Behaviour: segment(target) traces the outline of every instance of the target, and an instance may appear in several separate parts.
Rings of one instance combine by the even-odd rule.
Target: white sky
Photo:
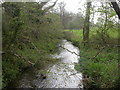
[[[61,2],[64,2],[66,4],[65,9],[70,12],[77,13],[78,13],[79,10],[77,9],[83,7],[83,3],[84,4],[86,0],[58,0],[58,1],[55,7],[57,7],[57,4]],[[38,3],[38,1],[42,2],[43,1],[48,1],[46,0],[36,0]],[[55,0],[51,0],[50,3],[57,1]]]
[[[58,2],[57,3],[64,2],[66,4],[65,8],[68,12],[72,12],[72,13],[78,13],[78,12],[81,12],[83,15],[85,15],[85,6],[84,5],[86,3],[86,0],[58,0]],[[97,14],[95,14],[95,16],[94,16],[94,20],[93,20],[95,24],[97,22],[98,17],[100,17],[100,15]],[[97,1],[97,0],[93,0],[93,1],[96,1],[94,2],[95,5],[100,6],[101,5],[100,2],[99,2],[100,0]],[[51,0],[51,2],[57,1],[56,0]],[[57,4],[56,5],[55,7],[57,7]],[[104,2],[106,2],[103,0]],[[79,8],[81,8],[79,9]],[[101,0],[102,1],[102,0]]]
[[[84,3],[85,4],[86,4],[86,0],[58,0],[58,3],[63,2],[67,3],[66,4],[65,8],[68,12],[77,13],[79,12],[83,14],[84,15],[85,15],[85,11],[86,11]],[[94,23],[98,22],[97,21],[98,15],[95,15],[94,19]],[[99,4],[99,3],[98,2],[98,4]],[[56,6],[57,8],[57,5]],[[79,10],[79,8],[80,8],[80,9]]]
[[[85,0],[62,0],[58,0],[58,4],[59,2],[63,2],[63,1],[67,4],[66,5],[65,9],[70,12],[77,13],[78,13],[79,9],[78,11],[78,8],[82,8],[84,3],[85,3]]]
[[[58,4],[59,2],[63,2],[64,1],[66,4],[65,9],[70,12],[76,13],[80,12],[84,15],[85,15],[85,11],[86,11],[84,3],[85,5],[87,0],[62,0],[58,0]],[[92,0],[95,2],[91,4],[93,4],[99,6],[101,6],[100,2],[108,2],[104,0],[99,1],[101,0],[96,1],[98,0]],[[97,13],[95,13],[94,20],[93,19],[94,23],[97,23],[97,19],[101,16]],[[94,8],[97,9],[97,8],[98,7]],[[117,18],[116,20],[118,21]],[[79,8],[80,8],[80,9],[79,10]],[[92,20],[92,17],[91,18]]]

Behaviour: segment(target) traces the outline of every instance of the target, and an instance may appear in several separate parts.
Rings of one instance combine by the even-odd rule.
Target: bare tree
[[[64,2],[60,2],[59,4],[60,16],[62,23],[65,29],[65,8],[66,4]]]

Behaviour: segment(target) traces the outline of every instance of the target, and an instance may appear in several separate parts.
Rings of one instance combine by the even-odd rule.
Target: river
[[[51,56],[54,58],[59,58],[60,61],[53,65],[48,68],[47,69],[47,73],[45,77],[46,77],[45,79],[41,80],[40,75],[36,75],[39,76],[33,80],[32,81],[32,85],[33,83],[35,87],[40,88],[83,88],[82,79],[82,73],[76,71],[74,67],[76,63],[78,63],[80,57],[79,56],[79,49],[76,47],[70,42],[66,40],[62,40],[62,42],[58,45],[63,47],[59,47],[59,52],[56,54]],[[23,83],[23,82],[27,82],[23,79],[22,81],[22,78],[20,83],[22,83],[22,84],[20,84],[19,84],[21,88],[26,88],[23,86],[28,86],[24,84]],[[29,87],[32,87],[30,86],[28,85]]]

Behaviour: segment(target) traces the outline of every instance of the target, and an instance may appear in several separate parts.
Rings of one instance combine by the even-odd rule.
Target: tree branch
[[[49,2],[47,0],[46,2],[42,2],[39,4],[39,8],[42,9],[44,5],[45,5]]]
[[[35,64],[33,63],[32,62],[28,60],[24,57],[15,53],[12,51],[11,51],[14,55],[15,56],[24,60],[25,61],[26,61],[33,66]]]
[[[96,54],[96,55],[90,58],[89,57],[81,56],[78,54],[69,50],[69,49],[64,48],[63,46],[58,46],[64,49],[73,54],[73,53],[78,56],[82,57],[93,60],[100,54],[101,54],[102,51],[106,46],[102,47]],[[114,45],[114,47],[120,47],[120,45]],[[108,46],[110,45],[106,45]]]
[[[55,6],[58,0],[56,0],[53,5],[50,6],[44,9],[44,12],[48,12],[47,11]]]
[[[117,3],[115,2],[111,2],[112,5],[115,11],[119,18],[120,20],[120,9]]]
[[[101,51],[100,49],[98,53],[97,51],[97,54],[92,58],[90,59],[93,60],[102,52],[102,51],[105,47],[106,46],[102,47]]]
[[[77,56],[81,56],[77,54],[78,53],[73,52],[68,49],[65,48],[61,46],[58,46],[64,49],[73,54],[73,53],[77,55]]]
[[[91,58],[83,56],[81,56],[78,54],[69,50],[70,49],[67,49],[61,46],[58,46],[64,49],[73,54],[73,53],[78,56],[80,57],[84,57],[88,59],[92,59]]]

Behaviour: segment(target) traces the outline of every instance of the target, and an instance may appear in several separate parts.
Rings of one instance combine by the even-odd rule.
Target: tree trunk
[[[87,2],[86,15],[84,23],[83,32],[83,41],[85,46],[87,42],[88,44],[89,40],[89,33],[90,21],[89,22],[90,18],[90,12],[91,2]]]
[[[106,42],[105,39],[107,35],[107,28],[108,18],[108,14],[109,13],[105,12],[105,19],[104,26],[101,33],[102,34],[102,38],[101,36],[103,44],[107,43]],[[105,7],[102,3],[102,6],[105,11],[107,11],[107,2]]]

